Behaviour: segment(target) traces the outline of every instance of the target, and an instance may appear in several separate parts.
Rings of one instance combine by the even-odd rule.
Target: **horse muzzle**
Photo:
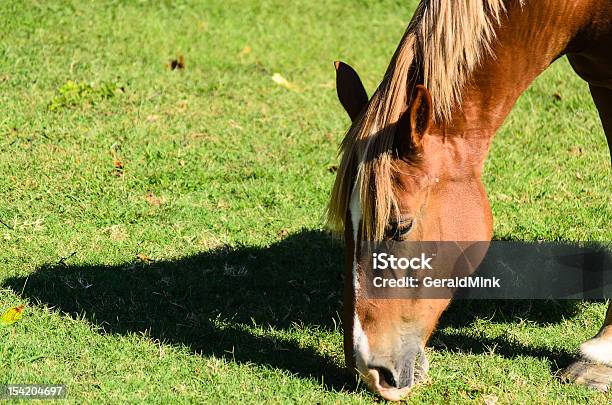
[[[401,352],[391,356],[371,354],[367,362],[361,363],[365,365],[364,370],[359,370],[361,376],[365,381],[369,389],[377,393],[387,400],[398,401],[405,397],[413,386],[426,377],[428,368],[428,363],[423,347],[419,345],[414,344],[403,346]]]

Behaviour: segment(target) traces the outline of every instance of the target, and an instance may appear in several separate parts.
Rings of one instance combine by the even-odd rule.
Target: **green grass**
[[[235,2],[146,1],[82,2],[36,1],[0,2],[0,310],[25,303],[25,317],[13,326],[0,328],[0,383],[67,383],[69,402],[244,402],[362,403],[377,402],[376,397],[344,377],[340,315],[342,246],[322,229],[323,211],[333,179],[328,167],[336,163],[336,150],[348,122],[335,96],[332,60],[343,59],[358,69],[370,93],[378,82],[414,8],[395,1]],[[554,64],[521,98],[495,140],[484,175],[495,218],[495,238],[518,240],[611,241],[610,159],[601,126],[586,87],[563,60]],[[431,383],[415,390],[409,402],[602,403],[611,399],[582,387],[560,384],[554,374],[571,359],[580,343],[595,333],[603,320],[604,303],[488,302],[456,305],[445,315],[431,342]],[[277,72],[296,86],[291,91],[271,79]],[[171,71],[166,65],[183,54],[186,68]]]

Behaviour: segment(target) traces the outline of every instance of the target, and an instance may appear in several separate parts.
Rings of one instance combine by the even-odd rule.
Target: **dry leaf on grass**
[[[0,325],[9,325],[13,324],[18,321],[21,317],[25,308],[24,304],[19,306],[10,308],[1,315],[0,320]]]
[[[185,62],[184,57],[183,55],[179,55],[177,59],[173,59],[169,61],[168,67],[172,70],[176,70],[177,69],[181,70],[185,68]]]
[[[142,253],[138,253],[136,256],[136,257],[141,263],[148,264],[153,262],[153,260],[149,257],[146,255]]]
[[[124,166],[123,162],[117,159],[114,159],[113,166],[114,164],[114,169],[112,170],[111,175],[118,177],[123,176],[124,172]]]

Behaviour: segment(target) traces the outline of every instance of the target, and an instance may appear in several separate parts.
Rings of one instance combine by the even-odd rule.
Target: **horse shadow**
[[[244,246],[230,247],[224,246],[181,259],[150,262],[145,258],[118,265],[87,264],[71,265],[64,260],[42,266],[26,277],[11,278],[2,283],[4,287],[33,302],[51,307],[72,317],[87,320],[102,333],[118,334],[141,333],[168,344],[184,345],[195,353],[227,358],[237,362],[263,365],[288,371],[302,378],[315,379],[332,391],[360,389],[354,379],[345,373],[342,360],[321,353],[312,347],[305,347],[289,337],[291,329],[303,327],[331,331],[341,328],[343,243],[324,231],[303,230],[267,247]],[[468,338],[443,332],[445,326],[468,326],[476,319],[485,317],[494,322],[509,322],[517,314],[539,324],[558,322],[576,313],[576,303],[571,301],[557,302],[534,301],[529,303],[506,301],[490,301],[483,305],[467,301],[456,301],[444,315],[437,332],[432,339],[434,346],[460,352],[485,353],[493,343],[497,348],[496,353],[507,357],[524,356],[545,356],[561,367],[572,359],[569,353],[528,348],[504,338],[492,340]],[[253,325],[264,329],[269,327],[281,333],[255,333]]]

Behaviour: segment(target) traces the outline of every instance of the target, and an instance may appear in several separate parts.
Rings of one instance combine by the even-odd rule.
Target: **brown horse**
[[[346,243],[345,331],[344,345],[347,366],[358,373],[371,389],[387,399],[398,400],[428,371],[424,347],[440,316],[449,303],[448,299],[379,300],[366,297],[359,287],[365,271],[359,260],[360,241],[377,241],[395,238],[412,241],[488,241],[492,235],[492,214],[481,179],[482,168],[493,136],[522,92],[555,59],[566,54],[575,71],[588,82],[609,143],[612,148],[612,2],[608,0],[423,0],[408,27],[377,90],[369,100],[358,76],[348,65],[336,62],[338,96],[353,122],[340,148],[342,156],[328,209],[328,221],[335,228],[343,231]],[[607,391],[612,379],[612,304],[599,333],[580,347],[580,358],[564,373],[567,379]]]

